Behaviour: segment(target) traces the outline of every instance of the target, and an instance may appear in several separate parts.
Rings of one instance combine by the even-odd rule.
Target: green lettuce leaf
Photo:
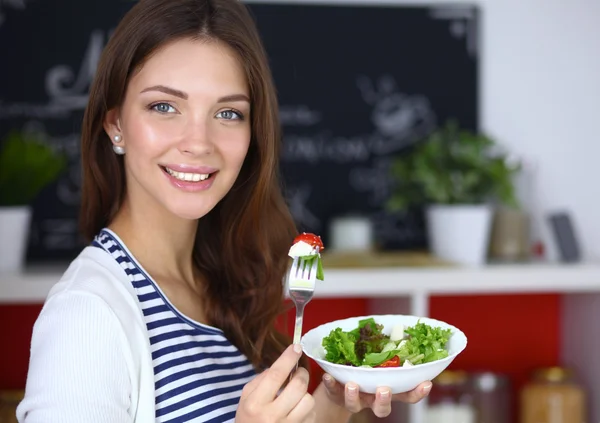
[[[322,260],[320,256],[318,256],[317,261],[318,259],[317,275],[317,279],[323,281],[324,281],[324,274]]]
[[[300,256],[300,257],[306,260],[311,260],[310,265],[312,265],[312,260],[315,259],[317,260],[317,273],[316,278],[321,281],[324,281],[324,274],[322,260],[321,256],[318,254],[310,254],[312,255]]]
[[[448,356],[446,345],[451,335],[451,330],[432,326],[419,322],[412,327],[406,328],[405,331],[409,336],[399,349],[398,354],[402,361],[408,360],[413,364],[421,364],[442,359]]]
[[[355,350],[355,345],[356,339],[352,333],[342,331],[342,328],[337,328],[330,332],[330,333],[327,337],[323,338],[322,345],[326,351],[325,359],[332,363],[348,365],[361,366],[361,361],[357,356]]]
[[[388,351],[376,353],[372,353],[366,354],[364,358],[363,365],[366,365],[374,367],[377,366],[394,357],[398,351],[396,350],[388,350]]]

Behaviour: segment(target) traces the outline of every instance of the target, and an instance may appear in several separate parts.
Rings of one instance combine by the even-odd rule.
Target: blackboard
[[[365,214],[374,220],[377,240],[386,248],[419,248],[425,245],[424,227],[421,213],[389,214],[382,207],[390,192],[387,170],[391,159],[404,151],[448,118],[455,117],[465,128],[478,129],[478,54],[479,12],[475,6],[429,6],[339,5],[252,2],[248,4],[257,22],[268,53],[278,91],[284,138],[281,164],[287,198],[300,229],[321,233],[327,243],[327,229],[332,218],[349,213]],[[35,202],[28,259],[32,261],[69,259],[75,256],[83,245],[77,233],[80,176],[79,171],[79,130],[89,87],[101,51],[118,20],[132,5],[132,1],[118,0],[22,0],[0,2],[0,55],[2,62],[0,85],[0,140],[11,128],[40,132],[49,144],[69,155],[71,164],[60,180],[46,189]]]

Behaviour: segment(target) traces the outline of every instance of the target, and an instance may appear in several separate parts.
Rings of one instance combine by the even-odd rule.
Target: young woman
[[[81,219],[82,231],[90,241],[49,295],[34,328],[26,394],[16,413],[20,423],[231,422],[346,422],[352,413],[369,406],[378,417],[390,414],[390,391],[383,386],[376,395],[359,395],[356,385],[341,386],[327,375],[312,396],[307,392],[308,372],[302,367],[287,381],[302,353],[275,330],[273,323],[282,310],[283,278],[288,264],[287,251],[297,232],[281,194],[277,172],[279,140],[276,96],[266,58],[256,28],[245,7],[236,0],[140,0],[123,19],[104,50],[92,87],[82,129],[83,189]],[[428,393],[429,382],[414,391],[396,396],[397,401],[416,402]]]

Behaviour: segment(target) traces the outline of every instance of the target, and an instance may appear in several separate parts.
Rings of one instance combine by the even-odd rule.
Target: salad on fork
[[[316,281],[324,281],[324,274],[320,252],[325,249],[320,237],[314,234],[303,232],[295,238],[288,254],[294,260],[288,274],[288,292],[296,308],[296,318],[293,341],[294,344],[299,344],[301,339],[303,315],[305,306],[313,297]]]

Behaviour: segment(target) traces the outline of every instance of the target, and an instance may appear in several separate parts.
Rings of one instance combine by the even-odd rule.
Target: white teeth
[[[171,175],[177,179],[184,181],[192,181],[196,182],[205,180],[211,175],[209,174],[204,174],[190,173],[178,172],[171,169],[167,167],[165,167],[166,171]]]

